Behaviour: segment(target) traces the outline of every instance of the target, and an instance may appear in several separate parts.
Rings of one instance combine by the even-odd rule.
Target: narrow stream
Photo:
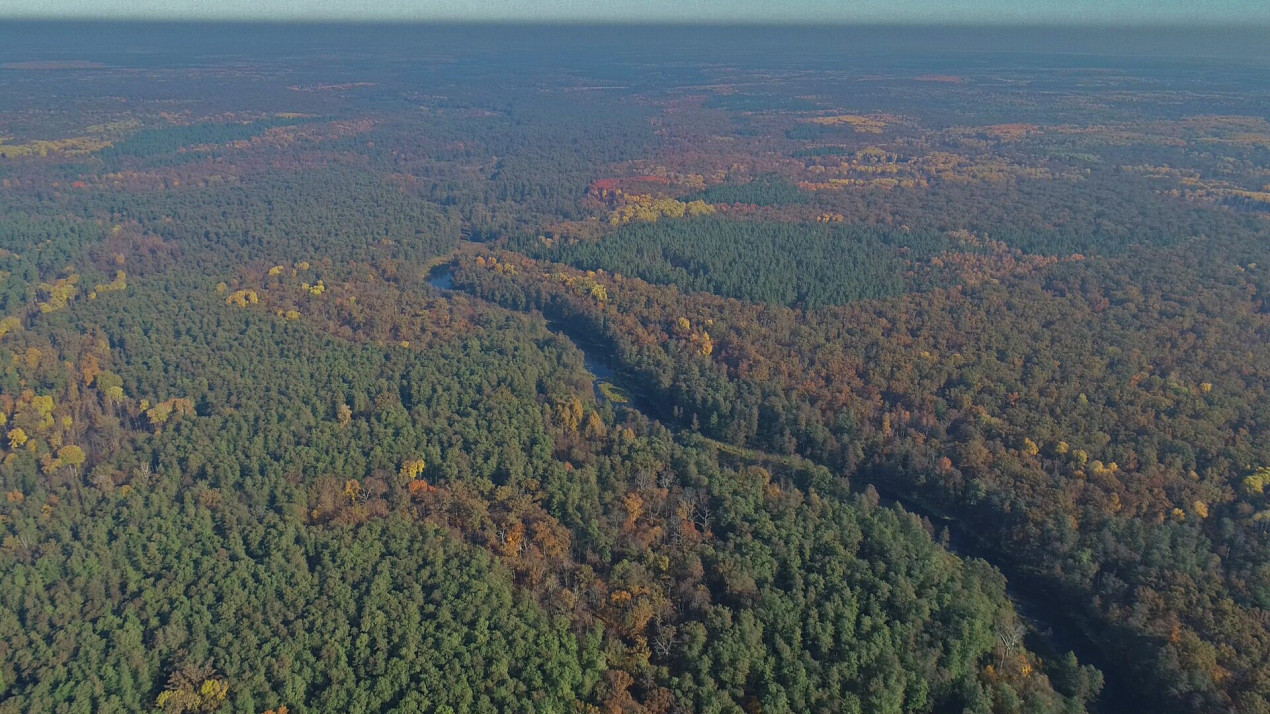
[[[1059,603],[1035,584],[1023,585],[1019,579],[1007,577],[1007,593],[1019,614],[1056,654],[1074,651],[1082,664],[1092,664],[1102,670],[1107,680],[1100,696],[1089,703],[1089,710],[1098,714],[1128,714],[1139,710],[1138,704],[1125,684],[1110,674],[1116,669],[1103,657],[1089,635],[1073,624]],[[978,558],[987,561],[1003,572],[1010,572],[1012,568],[1004,567],[997,557],[976,538],[967,535],[956,519],[933,511],[914,500],[872,481],[851,483],[854,488],[862,489],[870,485],[879,493],[881,505],[899,507],[908,512],[927,519],[935,526],[937,532],[946,529],[948,533],[947,549],[961,557]],[[601,388],[604,383],[616,387],[624,394],[615,371],[601,351],[601,347],[571,334],[563,324],[547,319],[549,329],[573,343],[583,354],[585,368],[594,380],[596,399],[608,402],[618,409],[634,409],[654,421],[660,421],[637,402],[636,398],[621,404],[612,402]],[[427,283],[444,292],[454,292],[452,267],[447,264],[439,267],[430,274]]]

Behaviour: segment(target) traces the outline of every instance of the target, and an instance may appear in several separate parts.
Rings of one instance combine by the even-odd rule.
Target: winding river
[[[927,519],[938,528],[947,532],[946,548],[959,556],[984,559],[1007,575],[1007,592],[1017,611],[1055,653],[1074,652],[1082,664],[1093,664],[1105,673],[1106,683],[1100,697],[1090,703],[1090,711],[1099,714],[1128,714],[1139,711],[1141,702],[1135,699],[1124,682],[1111,674],[1120,669],[1104,657],[1090,634],[1083,629],[1043,585],[1020,576],[1015,568],[1006,563],[979,539],[967,533],[955,518],[937,512],[914,499],[875,482],[865,481],[858,477],[852,480],[852,487],[860,491],[872,485],[884,506],[899,508]],[[583,354],[585,368],[594,380],[596,399],[612,404],[616,409],[632,409],[655,421],[659,420],[641,405],[638,397],[623,389],[616,371],[600,346],[577,335],[557,321],[547,320],[548,328],[577,347]],[[427,283],[445,294],[454,292],[452,266],[446,264],[433,269]],[[781,460],[781,456],[747,449],[742,450],[762,459]],[[628,400],[618,403],[610,397],[615,392],[605,389],[606,384]],[[728,445],[716,442],[721,448],[734,449]]]

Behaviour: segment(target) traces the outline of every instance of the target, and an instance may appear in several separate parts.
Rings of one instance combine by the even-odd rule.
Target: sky
[[[1270,0],[0,0],[0,17],[85,19],[92,18],[208,20],[416,21],[677,22],[901,23],[1138,25],[1145,24],[1270,24]]]

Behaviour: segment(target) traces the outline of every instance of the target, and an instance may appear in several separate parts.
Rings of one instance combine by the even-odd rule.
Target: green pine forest
[[[1070,59],[1063,74],[1017,59],[846,52],[824,33],[789,53],[790,31],[709,30],[693,45],[673,29],[286,28],[269,44],[263,28],[107,27],[0,27],[0,162],[0,714],[401,712],[991,714],[1270,713],[1270,277],[1270,88],[1243,65],[1122,63],[1105,75]],[[43,47],[76,48],[101,66],[40,59]]]

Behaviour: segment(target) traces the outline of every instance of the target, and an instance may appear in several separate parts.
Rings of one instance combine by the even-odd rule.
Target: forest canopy
[[[1270,212],[1270,92],[1260,67],[1229,60],[1022,53],[897,51],[873,35],[773,28],[515,28],[145,27],[21,26],[0,28],[0,616],[0,713],[564,712],[634,714],[794,712],[1031,714],[1270,713]]]
[[[905,277],[910,261],[928,259],[948,250],[951,242],[942,235],[904,233],[860,226],[794,224],[773,222],[739,222],[718,218],[631,224],[596,243],[580,242],[549,250],[536,250],[530,253],[582,269],[601,269],[691,291],[702,291],[741,299],[812,308],[900,294],[909,287]]]

